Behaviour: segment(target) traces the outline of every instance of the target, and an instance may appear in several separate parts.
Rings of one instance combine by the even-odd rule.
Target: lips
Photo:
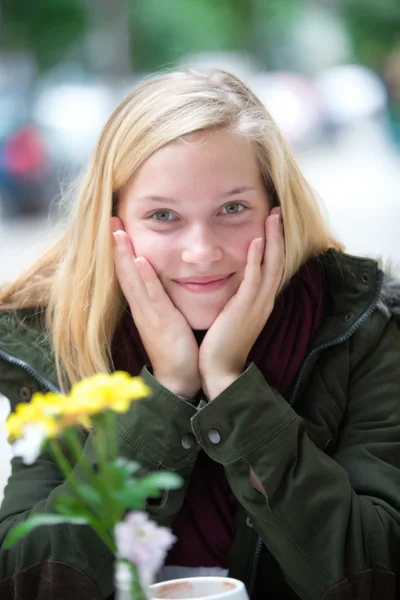
[[[194,293],[207,293],[217,291],[223,288],[231,278],[232,274],[227,274],[223,275],[214,275],[198,277],[194,277],[182,278],[174,280],[179,286],[188,291]]]
[[[206,284],[226,279],[232,274],[230,273],[226,274],[216,275],[203,276],[191,277],[175,279],[176,282],[186,284]]]

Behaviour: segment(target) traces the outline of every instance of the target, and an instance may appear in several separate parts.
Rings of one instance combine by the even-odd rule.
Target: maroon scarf
[[[269,384],[283,394],[288,391],[302,362],[310,342],[318,328],[324,313],[325,295],[325,284],[322,268],[317,260],[310,260],[303,266],[276,300],[273,311],[249,354],[248,361],[256,364]],[[184,566],[227,567],[227,557],[234,535],[234,516],[237,504],[226,479],[223,467],[213,461],[203,452],[201,452],[194,468],[183,505],[173,525],[173,530],[178,539],[168,556],[166,564]],[[127,371],[133,375],[138,375],[145,364],[149,364],[147,356],[130,314],[126,314],[113,340],[113,356],[115,368]]]

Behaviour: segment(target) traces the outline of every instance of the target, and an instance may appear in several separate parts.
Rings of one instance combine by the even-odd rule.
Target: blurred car
[[[289,72],[265,72],[252,77],[250,81],[250,86],[267,108],[287,141],[292,147],[298,147],[309,144],[318,140],[322,134],[323,117],[324,113],[321,97],[312,80],[301,74]]]
[[[38,91],[33,104],[33,113],[36,121],[44,132],[45,138],[55,160],[64,167],[73,171],[79,170],[86,164],[94,147],[98,137],[110,114],[120,99],[110,85],[100,81],[91,80],[81,81],[67,78],[62,81],[39,82]]]
[[[379,118],[387,111],[387,93],[384,85],[380,78],[370,69],[361,65],[353,64],[339,65],[322,70],[315,78],[315,84],[321,96],[324,107],[326,128],[334,133],[347,128],[359,122]]]
[[[50,201],[49,195],[55,190],[52,184],[52,174],[50,157],[41,131],[33,121],[30,108],[29,93],[24,89],[18,88],[0,88],[0,216],[4,218],[35,214],[46,210]]]

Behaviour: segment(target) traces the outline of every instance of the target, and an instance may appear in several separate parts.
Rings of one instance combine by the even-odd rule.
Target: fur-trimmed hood
[[[400,320],[400,279],[395,277],[389,273],[385,273],[382,287],[378,302],[377,307],[381,312],[388,316],[393,316]]]

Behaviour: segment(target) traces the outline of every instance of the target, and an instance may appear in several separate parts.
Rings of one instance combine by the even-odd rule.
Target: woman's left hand
[[[208,331],[200,347],[199,358],[199,366],[203,389],[209,398],[213,399],[241,375],[245,368],[248,355],[251,349],[266,323],[273,309],[277,292],[281,283],[285,266],[285,251],[283,226],[279,208],[273,208],[266,220],[265,229],[265,241],[261,238],[254,239],[249,246],[246,266],[243,280],[236,294],[229,300]]]

